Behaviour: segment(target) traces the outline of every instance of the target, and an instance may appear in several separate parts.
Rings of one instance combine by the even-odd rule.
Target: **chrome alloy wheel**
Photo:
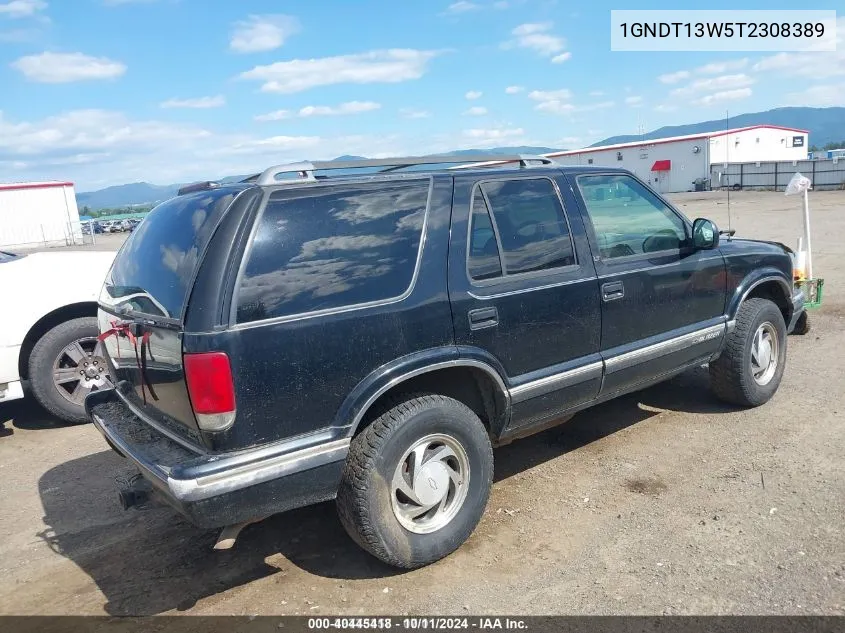
[[[77,339],[65,347],[58,355],[53,364],[52,373],[53,383],[60,394],[69,401],[77,405],[82,405],[86,397],[91,391],[104,388],[107,384],[108,369],[98,341],[96,337]]]
[[[414,533],[425,534],[439,530],[451,521],[460,510],[467,496],[470,474],[469,459],[462,445],[453,437],[443,434],[432,434],[419,439],[405,452],[394,473],[391,488],[391,504],[395,517],[404,528]]]
[[[771,381],[776,372],[779,359],[779,342],[776,328],[769,322],[763,322],[754,334],[751,350],[751,366],[753,378],[758,385],[765,386]]]

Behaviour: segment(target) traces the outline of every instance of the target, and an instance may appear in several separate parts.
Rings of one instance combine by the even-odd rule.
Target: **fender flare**
[[[458,347],[450,346],[425,350],[404,356],[373,371],[358,384],[346,398],[337,411],[333,426],[347,428],[346,436],[351,437],[356,431],[367,412],[377,399],[393,388],[411,379],[424,374],[444,369],[464,367],[481,370],[491,378],[505,403],[506,411],[510,411],[510,396],[508,387],[500,371],[490,363],[476,358],[467,358],[460,354]]]
[[[742,280],[735,290],[728,304],[727,315],[729,320],[734,320],[739,309],[742,304],[748,297],[754,289],[765,283],[773,282],[777,282],[784,294],[784,298],[786,303],[789,307],[791,318],[792,302],[791,300],[792,288],[791,284],[779,269],[768,267],[760,270]]]

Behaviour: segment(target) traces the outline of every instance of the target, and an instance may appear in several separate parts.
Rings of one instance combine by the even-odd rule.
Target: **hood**
[[[786,254],[791,256],[794,254],[793,250],[784,244],[779,242],[772,241],[737,238],[733,238],[720,240],[719,247],[727,251],[735,250],[740,251],[755,251],[761,253]]]

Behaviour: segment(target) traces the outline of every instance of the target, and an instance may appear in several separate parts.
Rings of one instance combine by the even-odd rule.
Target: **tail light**
[[[230,427],[234,422],[236,411],[234,387],[230,363],[227,355],[222,352],[184,354],[184,367],[189,396],[200,428],[207,431],[222,431]]]

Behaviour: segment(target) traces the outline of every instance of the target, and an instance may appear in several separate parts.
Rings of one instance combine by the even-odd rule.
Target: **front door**
[[[536,172],[510,177],[455,176],[449,273],[449,289],[456,340],[463,355],[486,361],[499,369],[509,386],[513,406],[510,428],[538,423],[570,407],[592,399],[599,393],[602,371],[600,351],[600,303],[595,270],[580,215],[565,178],[558,171],[550,171],[540,176]]]
[[[601,347],[606,369],[602,396],[631,388],[652,378],[675,371],[680,367],[704,360],[719,350],[726,330],[725,303],[726,288],[724,259],[718,250],[697,251],[692,248],[690,223],[635,177],[627,174],[585,174],[574,176],[573,184],[580,193],[599,280],[602,310]]]

